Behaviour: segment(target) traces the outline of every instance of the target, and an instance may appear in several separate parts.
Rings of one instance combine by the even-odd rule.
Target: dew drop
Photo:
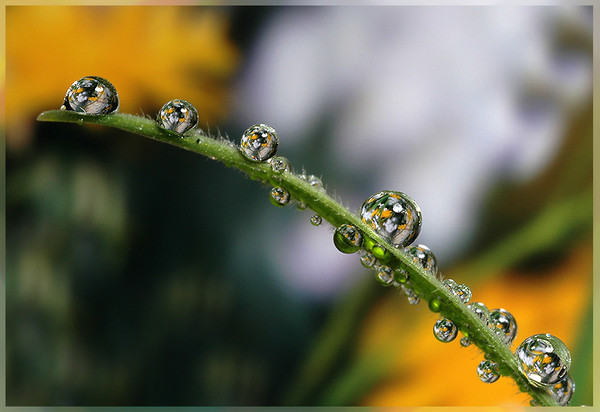
[[[393,280],[393,274],[392,269],[388,266],[383,265],[379,267],[377,275],[377,279],[381,285],[385,286],[389,286],[392,284]]]
[[[347,224],[342,224],[336,228],[333,238],[333,242],[337,249],[343,253],[349,254],[357,252],[361,248],[363,238],[361,234],[354,226]]]
[[[178,99],[174,99],[163,105],[157,116],[157,122],[160,127],[174,132],[180,134],[180,135],[197,126],[198,122],[198,113],[194,106],[190,103],[184,100]]]
[[[408,281],[410,277],[408,272],[401,268],[397,268],[399,269],[394,270],[394,280],[400,284],[404,284]]]
[[[461,303],[467,304],[470,300],[472,296],[472,294],[471,290],[467,285],[461,284],[457,284],[452,290],[452,292],[463,302]]]
[[[497,365],[493,362],[489,360],[484,360],[478,365],[477,370],[477,374],[480,380],[485,383],[494,383],[499,379],[500,375],[497,369]]]
[[[320,178],[316,176],[313,175],[309,175],[306,180],[309,184],[318,190],[324,192],[325,190],[322,182]]]
[[[557,403],[561,406],[567,406],[571,399],[574,393],[575,389],[575,385],[570,375],[568,373],[565,378],[551,387],[550,392],[551,395]]]
[[[462,337],[460,340],[460,342],[461,346],[466,347],[470,346],[471,344],[471,343],[470,339],[466,337]]]
[[[453,290],[457,285],[457,284],[453,279],[447,278],[442,281],[442,283],[448,290],[453,291]]]
[[[435,323],[433,328],[434,336],[441,342],[447,343],[452,341],[456,338],[458,331],[457,327],[450,319],[442,318]]]
[[[570,368],[571,362],[571,356],[569,351],[565,344],[555,336],[548,334],[538,334],[525,339],[518,347],[515,352],[519,360],[518,367],[533,386],[544,386],[553,385],[564,379]]]
[[[435,276],[438,274],[437,261],[434,254],[427,246],[423,245],[418,245],[414,246],[407,246],[404,250],[413,260],[413,261],[419,265],[429,273],[433,276]]]
[[[297,205],[297,209],[301,211],[305,209],[306,209],[307,206],[305,202],[301,201],[298,201]]]
[[[289,162],[287,158],[280,156],[276,156],[271,158],[267,161],[270,163],[272,171],[277,174],[282,174],[291,170],[291,167]]]
[[[487,324],[487,322],[489,315],[489,311],[485,304],[478,302],[473,302],[468,305],[468,309],[475,313],[481,320]]]
[[[288,191],[281,187],[275,187],[271,189],[270,196],[271,203],[276,206],[282,207],[288,204],[290,200],[290,195]]]
[[[376,259],[371,253],[367,252],[361,256],[360,261],[361,259],[361,264],[366,268],[371,268],[376,263]]]
[[[68,88],[62,105],[60,109],[95,115],[107,114],[117,112],[119,107],[119,99],[118,94],[114,86],[107,80],[101,77],[95,76],[86,76],[76,81]]]
[[[517,324],[515,319],[509,312],[501,308],[499,309],[495,309],[490,312],[488,319],[488,327],[492,329],[496,334],[500,336],[504,343],[510,346],[512,343],[517,333]]]
[[[417,295],[413,295],[415,296],[407,296],[408,303],[412,305],[416,305],[420,303],[420,297]]]
[[[311,216],[310,221],[312,225],[317,226],[321,225],[322,221],[322,217],[320,215],[314,214],[316,215]]]
[[[384,259],[386,258],[388,253],[386,249],[382,246],[377,244],[378,245],[374,245],[371,249],[371,253],[378,259]]]
[[[436,297],[429,299],[428,305],[430,310],[435,313],[439,313],[441,311],[442,307],[442,301],[440,298]]]
[[[420,209],[416,203],[409,197],[403,193],[391,191],[383,191],[373,195],[363,203],[360,213],[361,219],[378,233],[382,237],[397,247],[403,247],[412,243],[417,237],[420,231],[422,218]]]
[[[277,134],[273,128],[264,124],[258,124],[250,127],[243,133],[240,144],[240,151],[250,160],[260,162],[265,161],[274,156],[277,151],[279,142]]]
[[[534,407],[538,406],[538,402],[534,399],[531,399],[530,402],[530,406]]]

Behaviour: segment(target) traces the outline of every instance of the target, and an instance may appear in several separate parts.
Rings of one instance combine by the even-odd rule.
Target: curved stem
[[[521,390],[530,394],[540,406],[557,406],[556,402],[545,390],[532,386],[520,372],[517,366],[517,359],[508,346],[504,344],[490,328],[437,279],[425,271],[401,250],[386,242],[356,215],[352,213],[337,202],[326,193],[312,186],[308,182],[292,172],[277,174],[272,171],[270,164],[263,162],[253,162],[245,158],[234,144],[225,140],[212,138],[197,131],[190,131],[182,136],[160,128],[152,119],[126,114],[88,115],[62,110],[52,110],[40,114],[36,120],[42,121],[84,124],[88,123],[109,126],[138,134],[222,161],[229,167],[234,167],[245,172],[252,178],[273,186],[280,186],[287,190],[295,200],[304,202],[307,206],[335,227],[344,223],[353,225],[367,238],[387,251],[386,264],[397,267],[401,265],[409,274],[412,287],[426,302],[435,297],[443,302],[440,314],[454,321],[462,331],[468,333],[469,339],[483,351],[487,357],[497,363],[501,373],[514,379]]]

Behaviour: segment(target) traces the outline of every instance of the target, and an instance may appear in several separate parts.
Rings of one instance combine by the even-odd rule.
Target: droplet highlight
[[[181,99],[174,99],[163,105],[157,116],[157,123],[161,128],[172,131],[179,134],[182,134],[198,125],[198,113],[195,107],[190,103]]]
[[[538,387],[552,385],[556,384],[566,376],[570,368],[571,362],[571,356],[567,347],[561,340],[554,336],[549,334],[538,334],[525,339],[518,347],[515,352],[519,360],[518,366],[520,370],[533,385]]]
[[[499,379],[500,375],[497,368],[497,365],[493,362],[489,360],[484,360],[478,365],[477,370],[477,374],[480,380],[485,383],[494,383]]]
[[[435,323],[433,329],[434,336],[441,342],[448,343],[452,341],[457,337],[458,329],[455,324],[450,319],[442,318]]]
[[[274,156],[277,151],[279,142],[278,136],[273,128],[264,124],[258,124],[250,127],[243,133],[240,144],[240,150],[245,157],[252,161],[260,162],[265,161]]]
[[[334,233],[333,240],[334,244],[339,251],[343,253],[349,254],[357,252],[361,247],[363,238],[361,233],[353,226],[348,224],[342,224],[336,228]]]
[[[378,233],[382,237],[397,247],[403,247],[412,243],[417,237],[420,231],[422,220],[420,208],[412,199],[402,192],[388,191],[383,191],[373,195],[363,203],[360,213],[361,219]]]
[[[119,99],[118,94],[114,86],[107,80],[98,76],[86,76],[76,81],[68,88],[62,105],[60,110],[67,110],[94,115],[102,115],[117,112],[119,107]]]

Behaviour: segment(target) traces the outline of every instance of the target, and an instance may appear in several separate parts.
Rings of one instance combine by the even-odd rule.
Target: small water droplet
[[[60,109],[95,115],[107,114],[117,112],[119,107],[119,99],[118,94],[114,86],[107,80],[101,77],[95,76],[86,76],[76,81],[68,88],[62,105]]]
[[[312,175],[311,175],[306,178],[306,179],[309,184],[320,191],[324,192],[325,190],[322,182],[320,178],[316,176]]]
[[[383,265],[379,267],[377,275],[377,281],[384,286],[389,286],[392,284],[393,280],[393,274],[392,269],[388,266]]]
[[[452,290],[452,292],[463,302],[461,303],[467,304],[470,300],[472,296],[472,294],[471,290],[467,285],[461,284],[457,284]]]
[[[489,311],[487,307],[483,303],[477,302],[473,302],[468,305],[468,308],[478,316],[481,320],[487,324],[487,320],[489,316]]]
[[[391,191],[383,191],[373,195],[363,203],[360,213],[362,221],[371,227],[382,237],[397,247],[407,246],[416,239],[420,231],[422,218],[420,209],[414,200],[403,193]]]
[[[499,379],[500,375],[497,369],[497,365],[493,362],[488,360],[484,360],[478,365],[477,370],[477,374],[480,380],[485,383],[494,383]]]
[[[531,399],[530,402],[530,406],[534,407],[537,406],[538,406],[538,402],[534,399]]]
[[[433,276],[436,276],[438,273],[437,261],[435,256],[431,250],[427,246],[419,244],[420,245],[406,247],[404,250],[410,257],[412,257],[413,261],[419,265],[429,273]]]
[[[360,259],[363,266],[367,268],[371,268],[376,263],[376,259],[371,253],[367,252],[362,255]]]
[[[442,281],[442,283],[448,290],[453,291],[457,284],[453,279],[447,278]]]
[[[271,158],[267,161],[270,163],[272,171],[277,174],[282,174],[291,170],[291,167],[289,162],[288,159],[282,156],[276,156]]]
[[[338,250],[344,253],[349,254],[357,252],[360,248],[362,244],[362,235],[354,226],[347,224],[342,224],[336,228],[333,238],[334,244]]]
[[[571,361],[571,356],[567,347],[561,340],[554,336],[549,334],[538,334],[525,339],[518,347],[515,353],[519,360],[518,367],[532,385],[540,387],[543,386],[554,385],[563,379],[570,369]]]
[[[316,215],[311,216],[310,221],[312,225],[317,226],[321,225],[322,221],[322,217],[320,215],[314,214]]]
[[[416,305],[420,303],[420,297],[417,295],[413,296],[407,296],[408,303],[412,305]]]
[[[451,320],[445,318],[441,318],[434,325],[433,330],[434,336],[441,342],[447,343],[453,341],[456,337],[458,332],[458,328],[456,326]]]
[[[466,347],[470,346],[471,344],[471,343],[470,339],[466,337],[462,337],[460,340],[460,342],[461,346]]]
[[[565,378],[551,387],[550,392],[551,395],[557,403],[561,406],[567,406],[569,403],[574,393],[575,389],[575,385],[570,375],[568,373]]]
[[[376,244],[378,245],[374,245],[371,249],[371,253],[378,259],[385,259],[388,253],[386,249],[383,248],[383,246]]]
[[[274,156],[277,151],[279,142],[278,136],[273,128],[264,124],[258,124],[250,127],[243,133],[240,144],[240,151],[250,160],[260,162],[265,161]]]
[[[490,312],[488,319],[488,325],[496,334],[500,336],[504,343],[510,346],[512,343],[517,333],[517,324],[515,319],[509,312],[501,308],[499,309],[495,309]]]
[[[190,103],[184,100],[178,99],[174,99],[163,105],[157,116],[157,122],[160,127],[172,131],[181,135],[187,131],[192,129],[198,125],[198,113],[194,106]]]
[[[397,268],[399,269],[394,270],[394,280],[400,284],[404,284],[408,281],[410,277],[408,272],[401,268]]]
[[[430,310],[435,313],[439,313],[441,311],[442,307],[442,300],[438,297],[434,297],[429,300],[429,301],[428,305]]]
[[[290,195],[288,191],[281,187],[273,187],[270,192],[270,199],[272,204],[279,207],[282,207],[288,204],[290,200]]]

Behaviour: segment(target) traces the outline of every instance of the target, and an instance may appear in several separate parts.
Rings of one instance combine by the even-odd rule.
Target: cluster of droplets
[[[360,219],[385,240],[397,248],[401,248],[408,258],[431,276],[442,282],[447,289],[510,348],[516,336],[517,326],[515,318],[504,308],[489,310],[483,303],[470,302],[472,295],[470,288],[451,279],[444,279],[438,269],[437,261],[432,251],[425,245],[411,245],[420,233],[422,221],[421,210],[414,200],[402,192],[390,191],[381,191],[368,198],[360,208]],[[533,386],[545,388],[560,406],[567,405],[573,394],[575,385],[569,374],[571,356],[565,344],[551,334],[538,334],[528,338],[520,344],[516,350],[519,370]],[[377,281],[382,285],[396,287],[406,296],[410,304],[419,304],[420,296],[412,287],[408,273],[401,262],[396,269],[386,263],[389,257],[386,249],[361,233],[354,225],[344,223],[334,230],[333,241],[336,248],[343,253],[352,254],[364,249],[360,259],[362,266],[375,271]],[[117,112],[119,107],[118,93],[112,84],[104,78],[96,76],[86,76],[73,83],[67,90],[61,109],[92,115],[101,115]],[[276,180],[283,181],[283,175],[292,171],[289,161],[285,157],[275,156],[279,143],[276,131],[268,125],[256,124],[247,129],[242,135],[239,150],[251,162],[268,162]],[[160,127],[181,136],[198,125],[198,112],[191,103],[180,99],[168,101],[161,109],[156,120]],[[432,326],[435,339],[445,343],[453,341],[458,336],[459,327],[450,319],[442,317]],[[487,357],[477,366],[477,374],[482,382],[493,383],[500,378],[499,365]],[[271,188],[270,199],[272,204],[281,207],[287,205],[291,199],[290,193],[280,185]],[[445,298],[440,292],[434,293],[427,304],[432,312],[438,313],[442,311]],[[302,171],[299,177],[318,191],[325,192],[320,178]],[[460,328],[464,336],[460,340],[460,344],[465,347],[471,344],[469,327]],[[319,227],[322,223],[322,217],[316,214],[310,217],[311,224]],[[302,211],[307,205],[302,201],[298,201],[297,208]]]

